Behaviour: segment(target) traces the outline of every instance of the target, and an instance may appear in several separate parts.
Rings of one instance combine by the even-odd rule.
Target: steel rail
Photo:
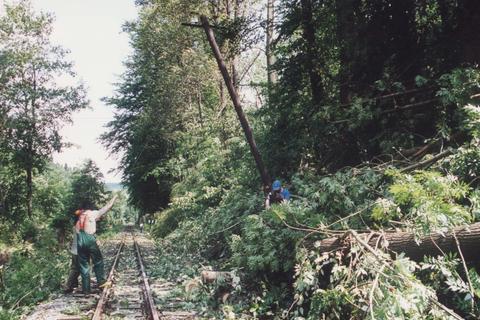
[[[140,251],[140,250],[134,235],[133,236],[134,241],[134,245],[136,252],[138,261],[142,277],[144,289],[143,291],[145,300],[145,304],[149,315],[149,320],[160,320],[157,310],[155,306],[147,276],[146,275],[142,257]]]
[[[97,304],[92,320],[101,320],[102,313],[106,303],[111,290],[111,286],[104,288],[101,295],[101,296]],[[125,236],[124,236],[120,245],[117,251],[111,268],[107,279],[106,282],[107,283],[112,281],[116,266],[118,262],[120,255],[125,243]]]

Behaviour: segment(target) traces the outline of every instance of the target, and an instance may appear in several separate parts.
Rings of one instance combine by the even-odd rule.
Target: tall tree
[[[267,74],[268,94],[270,97],[273,84],[277,81],[277,76],[273,66],[275,62],[274,47],[274,39],[275,13],[275,0],[267,0],[267,7],[266,34],[266,38],[265,51],[267,67]]]
[[[226,107],[226,99],[222,100],[223,89],[220,78],[204,36],[198,28],[187,27],[181,24],[190,24],[198,18],[198,13],[207,13],[212,16],[219,33],[221,49],[226,58],[229,71],[238,70],[237,60],[243,47],[243,35],[250,29],[248,20],[244,16],[250,0],[206,1],[202,0],[190,1],[156,1],[139,2],[139,19],[125,25],[125,30],[129,33],[134,52],[127,63],[128,68],[117,88],[115,96],[106,100],[117,109],[116,117],[109,125],[109,130],[103,137],[104,143],[114,152],[122,152],[123,157],[121,162],[124,183],[130,191],[130,201],[144,213],[150,213],[169,206],[171,188],[178,178],[178,163],[173,163],[179,142],[186,132],[198,132],[200,141],[215,137],[225,143],[238,128],[232,110]],[[191,160],[192,155],[187,152],[181,156],[187,162]]]
[[[322,79],[320,73],[320,66],[317,42],[316,37],[316,27],[314,19],[315,1],[309,0],[301,0],[301,13],[302,35],[305,41],[303,50],[305,54],[305,62],[310,80],[310,87],[314,108],[318,108],[323,98],[323,92]]]
[[[121,162],[123,173],[123,181],[129,190],[131,202],[144,213],[151,213],[168,206],[170,190],[173,182],[168,162],[173,156],[180,133],[201,126],[204,119],[216,113],[211,107],[216,104],[211,102],[218,80],[214,77],[206,80],[201,77],[206,74],[212,74],[213,66],[203,53],[203,46],[196,40],[201,38],[201,30],[190,30],[181,24],[190,21],[194,8],[198,9],[202,0],[195,3],[188,1],[173,4],[173,1],[153,1],[148,3],[141,3],[139,20],[124,25],[131,38],[134,52],[127,63],[128,69],[119,85],[115,96],[106,100],[118,110],[115,119],[109,125],[109,131],[103,135],[103,140],[112,152],[121,152],[123,156]]]
[[[71,121],[71,115],[73,111],[87,107],[87,101],[85,91],[82,85],[62,85],[59,79],[63,77],[73,77],[72,64],[66,60],[67,51],[60,47],[52,45],[49,38],[52,30],[52,16],[44,13],[36,14],[27,0],[22,0],[17,4],[5,5],[5,15],[0,18],[0,60],[3,68],[0,72],[0,104],[5,112],[3,119],[6,133],[4,139],[5,147],[12,155],[12,160],[25,174],[25,182],[27,187],[26,204],[28,215],[32,215],[33,175],[35,170],[42,170],[46,161],[54,151],[59,151],[62,147],[62,141],[59,131],[63,123]]]
[[[98,167],[92,160],[86,160],[82,166],[74,172],[72,176],[71,195],[71,200],[69,201],[68,210],[70,213],[77,209],[83,208],[84,209],[92,209],[96,208],[101,204],[105,197],[105,192],[103,176]]]

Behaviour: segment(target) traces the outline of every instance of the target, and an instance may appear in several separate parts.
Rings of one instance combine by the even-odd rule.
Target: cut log
[[[480,261],[479,247],[480,241],[480,222],[467,226],[457,227],[445,234],[435,233],[425,236],[419,238],[420,242],[416,243],[414,234],[409,232],[379,233],[370,233],[361,235],[369,245],[374,248],[378,247],[379,242],[386,249],[395,253],[403,253],[408,257],[415,261],[421,261],[424,256],[435,256],[442,255],[446,253],[458,252],[458,248],[455,239],[455,235],[459,242],[461,250],[466,261],[471,262],[476,262]],[[343,249],[348,249],[348,244],[345,240],[345,237],[323,239],[318,246],[320,252],[332,252]]]
[[[10,257],[10,252],[6,251],[2,252],[0,252],[0,267],[7,263],[9,261]]]
[[[224,281],[230,283],[232,280],[232,274],[231,272],[217,271],[207,271],[205,270],[201,272],[201,279],[202,283],[207,284],[213,283],[219,281]]]

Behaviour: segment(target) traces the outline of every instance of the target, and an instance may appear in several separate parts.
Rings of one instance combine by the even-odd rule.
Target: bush
[[[273,208],[260,215],[251,215],[246,218],[241,233],[232,235],[230,248],[232,252],[231,264],[235,267],[243,269],[248,272],[255,274],[269,274],[279,272],[283,272],[288,273],[292,272],[295,261],[295,244],[300,235],[296,232],[285,228],[281,222],[273,216]]]
[[[442,174],[434,171],[418,171],[412,174],[404,174],[393,170],[388,172],[393,180],[388,187],[384,197],[378,198],[371,212],[372,217],[375,221],[384,225],[392,222],[398,221],[420,233],[427,234],[434,230],[446,230],[451,227],[469,223],[473,221],[473,216],[468,208],[463,205],[469,190],[468,186],[458,181],[455,176]]]
[[[472,144],[459,148],[458,151],[445,162],[444,167],[447,170],[452,174],[458,177],[462,181],[467,183],[473,187],[478,187],[480,184],[480,150],[477,145]]]
[[[161,212],[155,214],[155,225],[151,228],[151,232],[155,237],[160,238],[164,238],[178,227],[179,221],[179,210],[172,209],[168,209]]]
[[[52,255],[52,251],[59,252],[51,247],[45,246],[38,248],[30,246],[17,251],[13,253],[10,260],[5,266],[3,273],[3,281],[0,296],[1,303],[4,308],[21,311],[21,310],[48,298],[50,294],[61,288],[63,279],[66,274],[70,260],[66,250],[62,252]],[[54,242],[54,239],[43,239],[42,244]],[[48,238],[53,237],[49,234]]]
[[[38,235],[39,231],[37,225],[33,222],[27,221],[21,226],[20,231],[20,236],[24,241],[28,241],[33,242],[35,241]]]

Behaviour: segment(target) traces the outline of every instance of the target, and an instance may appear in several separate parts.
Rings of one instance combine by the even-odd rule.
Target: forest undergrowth
[[[159,274],[186,285],[198,278],[202,270],[230,271],[241,280],[234,285],[223,282],[199,287],[195,294],[183,292],[201,310],[215,310],[214,316],[227,319],[247,318],[338,319],[462,319],[474,319],[479,316],[478,297],[480,286],[477,264],[469,261],[466,265],[458,251],[437,257],[426,256],[420,261],[412,260],[402,254],[389,254],[379,249],[374,251],[352,235],[409,231],[418,238],[433,233],[448,233],[453,227],[469,225],[478,221],[480,212],[480,193],[477,188],[480,171],[479,131],[480,108],[467,102],[461,109],[462,129],[468,137],[463,144],[439,146],[436,153],[425,155],[415,160],[393,154],[389,159],[380,157],[353,167],[347,167],[324,175],[312,168],[302,167],[285,182],[292,194],[292,199],[287,203],[264,209],[264,199],[256,184],[255,171],[252,162],[231,161],[248,152],[245,142],[235,139],[226,142],[228,150],[217,141],[210,141],[207,150],[203,149],[197,159],[191,151],[188,159],[196,166],[176,168],[184,179],[173,185],[171,201],[167,209],[155,214],[155,223],[149,231],[158,239],[160,256],[166,257],[159,264]],[[469,93],[470,88],[479,88],[479,72],[466,69],[474,83],[468,87],[456,79],[466,75],[460,70],[444,78],[452,79],[448,87],[440,88],[437,94],[459,101]],[[348,249],[327,253],[319,251],[320,239],[342,236],[349,239]],[[195,138],[187,134],[189,144],[206,142],[202,136]],[[222,293],[227,291],[229,297],[222,301]],[[178,278],[180,274],[189,275],[188,279]],[[433,139],[425,145],[436,143]],[[445,154],[437,159],[436,154]]]

